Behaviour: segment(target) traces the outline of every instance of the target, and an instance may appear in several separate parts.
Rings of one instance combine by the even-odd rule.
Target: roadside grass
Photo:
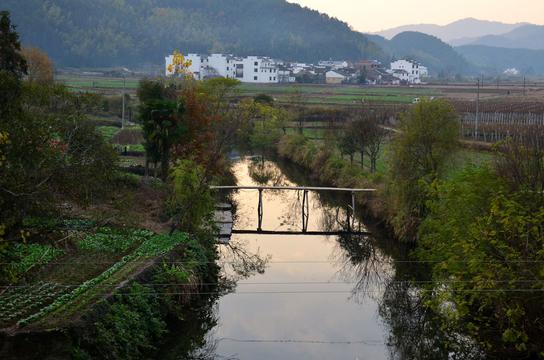
[[[130,90],[136,89],[139,85],[139,79],[134,79],[128,78],[124,81],[118,78],[90,78],[88,79],[79,77],[62,77],[56,80],[64,84],[68,87],[76,89],[84,89],[86,90],[95,88],[96,89],[123,89],[123,87]]]
[[[98,129],[97,130],[101,135],[105,141],[110,142],[112,141],[113,137],[121,131],[122,130],[118,127],[110,126],[100,126],[96,128]]]

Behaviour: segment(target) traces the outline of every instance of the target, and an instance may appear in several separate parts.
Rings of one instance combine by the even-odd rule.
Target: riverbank
[[[325,143],[319,144],[301,135],[284,135],[280,140],[275,150],[279,156],[300,166],[310,173],[312,177],[327,185],[348,188],[375,188],[377,193],[370,195],[356,195],[356,202],[363,210],[366,216],[371,218],[376,222],[387,227],[387,210],[384,199],[385,186],[383,174],[373,174],[361,168],[361,166],[344,159],[330,144]]]
[[[543,218],[542,169],[541,133],[530,133],[495,145],[495,161],[481,157],[462,163],[455,156],[459,145],[456,139],[457,129],[454,125],[455,116],[444,116],[452,128],[439,125],[440,117],[414,118],[392,149],[390,168],[387,176],[367,172],[359,165],[343,159],[335,144],[315,142],[300,135],[284,135],[276,148],[279,155],[301,166],[317,178],[330,185],[345,187],[373,187],[379,189],[372,200],[358,199],[358,203],[366,208],[371,216],[381,220],[382,225],[394,229],[397,239],[413,243],[415,250],[411,255],[410,261],[427,264],[429,281],[418,290],[427,310],[435,313],[442,329],[449,329],[447,333],[458,331],[478,344],[490,358],[542,358],[542,324],[538,321],[543,311],[538,297],[543,292],[542,267],[542,230]]]
[[[169,226],[161,221],[161,208],[165,195],[160,186],[153,188],[143,183],[120,191],[121,197],[99,208],[71,210],[71,214],[86,215],[85,218],[33,219],[27,223],[27,244],[21,245],[21,251],[28,254],[18,266],[24,265],[18,283],[3,288],[0,300],[0,358],[41,359],[45,355],[60,358],[133,358],[151,356],[169,330],[186,317],[189,305],[202,294],[216,291],[205,284],[217,284],[218,269],[215,263],[217,257],[214,235],[201,232],[197,235],[180,232],[168,233]],[[138,204],[142,192],[147,202]],[[136,223],[147,228],[133,227]],[[107,215],[109,220],[105,221],[103,215]]]

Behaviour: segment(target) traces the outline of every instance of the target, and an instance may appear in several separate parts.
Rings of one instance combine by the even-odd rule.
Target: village
[[[267,57],[255,56],[239,57],[228,54],[217,54],[205,55],[189,53],[185,58],[189,66],[187,71],[192,74],[196,80],[203,80],[218,77],[237,79],[243,83],[274,84],[302,83],[309,84],[330,84],[334,85],[345,84],[374,85],[409,85],[422,84],[430,76],[427,67],[416,61],[407,59],[394,60],[387,67],[378,60],[361,60],[357,62],[326,60],[320,61],[316,64],[288,62]],[[174,76],[172,66],[174,59],[174,55],[165,56],[165,76]]]

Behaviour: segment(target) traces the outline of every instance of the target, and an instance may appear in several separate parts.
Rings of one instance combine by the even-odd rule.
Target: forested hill
[[[433,76],[448,77],[473,73],[475,72],[475,67],[453,48],[436,37],[418,32],[406,31],[397,35],[390,40],[378,35],[367,35],[371,41],[379,46],[393,59],[408,58],[416,60],[427,66]]]
[[[351,59],[370,58],[385,59],[381,49],[360,33],[352,31],[347,24],[323,14],[280,0],[45,0],[3,0],[0,9],[10,11],[25,44],[39,47],[48,52],[59,66],[98,66],[137,65],[147,63],[162,63],[165,55],[175,49],[185,52],[225,52],[243,55],[266,55],[288,60],[311,61],[322,59]]]

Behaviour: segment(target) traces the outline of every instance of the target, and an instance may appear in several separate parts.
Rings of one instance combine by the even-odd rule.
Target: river
[[[410,279],[425,280],[426,273],[418,265],[406,261],[408,251],[376,229],[371,229],[372,236],[233,235],[230,247],[221,246],[223,277],[231,282],[231,291],[205,306],[196,318],[188,320],[192,327],[173,334],[164,358],[227,359],[377,359],[442,359],[471,357],[475,351],[463,349],[457,355],[445,347],[453,338],[459,339],[459,335],[442,333],[432,321],[432,316],[421,305],[417,289],[404,280]],[[276,185],[289,186],[318,185],[294,167],[278,162],[266,161],[264,169],[248,157],[233,164],[238,185]],[[293,191],[264,191],[264,203],[263,230],[301,231],[302,226],[301,211],[303,194]],[[338,195],[311,192],[308,231],[326,231],[343,229],[346,222],[346,206],[351,200]],[[257,229],[258,191],[243,190],[233,194],[232,199],[236,207],[235,229]],[[181,341],[196,328],[202,334],[200,341]],[[370,230],[358,220],[355,227],[359,230]]]

